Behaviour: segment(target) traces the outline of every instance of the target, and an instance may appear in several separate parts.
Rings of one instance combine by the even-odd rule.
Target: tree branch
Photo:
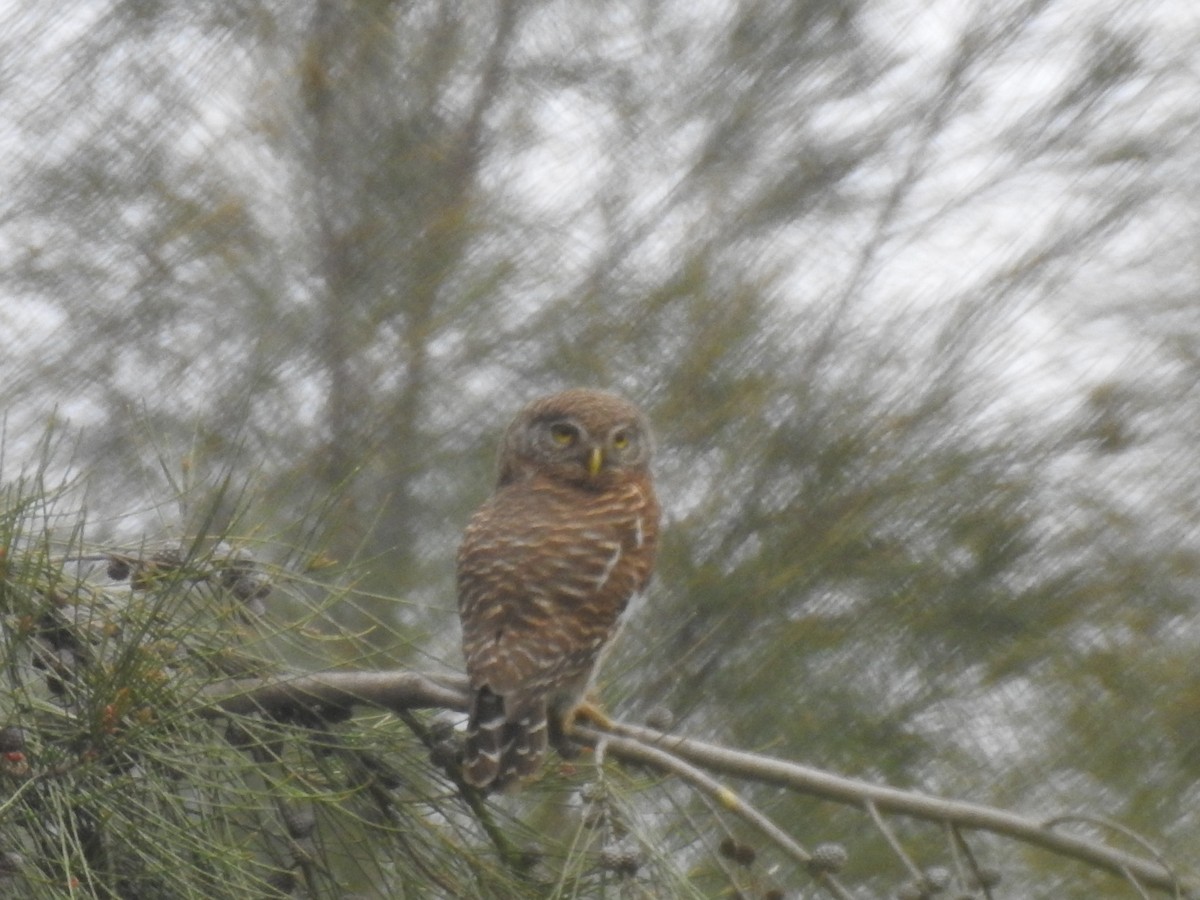
[[[885,813],[997,834],[1070,858],[1177,897],[1196,896],[1199,886],[1184,883],[1163,860],[1146,858],[1053,830],[1068,818],[1035,819],[988,806],[935,797],[852,779],[786,760],[731,749],[622,722],[612,722],[611,734],[578,726],[575,737],[590,745],[605,740],[608,755],[679,775],[711,794],[709,779],[702,785],[689,775],[697,770],[787,788],[808,796],[853,806],[865,812]],[[201,712],[211,718],[225,714],[277,713],[297,706],[347,708],[362,704],[398,711],[419,708],[467,709],[466,679],[459,675],[433,675],[398,670],[374,672],[333,672],[272,679],[230,680],[211,685],[204,694],[211,704]],[[736,795],[727,789],[720,797],[732,797],[736,804],[726,807],[738,813]]]
[[[334,672],[256,679],[232,679],[211,684],[203,694],[212,704],[204,708],[201,714],[212,717],[228,714],[276,713],[295,706],[347,708],[362,704],[398,712],[413,709],[444,709],[467,711],[466,679],[460,676],[438,676],[406,671],[393,670],[368,672]]]
[[[1162,891],[1178,893],[1185,887],[1168,867],[1158,861],[1142,858],[1090,841],[1050,830],[1061,819],[1037,820],[987,806],[940,798],[850,779],[785,760],[725,748],[686,738],[676,737],[644,727],[613,722],[614,730],[619,734],[661,748],[710,771],[767,784],[779,785],[807,795],[866,809],[869,802],[882,812],[1003,835],[1097,867],[1123,878],[1131,874],[1144,884]]]

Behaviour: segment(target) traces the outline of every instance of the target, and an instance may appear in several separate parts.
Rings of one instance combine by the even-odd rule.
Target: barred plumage
[[[472,695],[463,770],[465,781],[481,787],[504,787],[537,772],[549,740],[567,752],[563,730],[583,698],[631,598],[646,586],[656,554],[659,511],[648,468],[651,453],[650,432],[642,415],[629,401],[605,392],[577,389],[541,398],[525,408],[508,428],[499,455],[499,482],[493,495],[476,511],[465,532],[458,559],[458,591],[464,650]]]

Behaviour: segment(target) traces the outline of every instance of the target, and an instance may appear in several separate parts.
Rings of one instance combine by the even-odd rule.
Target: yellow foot
[[[607,730],[612,728],[613,722],[600,708],[596,702],[586,698],[582,703],[559,716],[552,713],[549,719],[549,741],[558,751],[564,760],[577,759],[583,747],[569,739],[577,720],[582,719],[597,727]]]
[[[602,729],[609,730],[613,727],[613,721],[600,707],[597,702],[589,698],[584,701],[567,714],[564,720],[564,731],[569,734],[573,728],[575,720],[580,718]]]

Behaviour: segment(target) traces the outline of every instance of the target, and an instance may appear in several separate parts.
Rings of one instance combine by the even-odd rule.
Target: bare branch
[[[1001,835],[1090,865],[1132,882],[1179,897],[1191,896],[1200,889],[1183,883],[1162,859],[1147,859],[1092,841],[1055,831],[1053,826],[1079,817],[1036,819],[983,805],[925,795],[848,778],[786,760],[731,749],[630,724],[613,722],[610,734],[582,726],[576,728],[577,737],[590,744],[604,740],[607,753],[622,760],[648,765],[683,778],[762,830],[798,861],[807,862],[808,854],[768,820],[710,777],[711,773],[787,788],[805,795],[852,806],[876,815],[887,813]],[[276,679],[233,680],[213,684],[205,693],[212,703],[204,715],[282,711],[298,705],[344,708],[365,704],[397,711],[421,708],[467,709],[466,679],[456,675],[431,675],[399,670],[375,672],[333,672]]]
[[[202,711],[205,715],[273,713],[295,706],[348,708],[361,704],[397,711],[432,708],[466,711],[465,679],[456,676],[442,677],[407,671],[393,670],[369,672],[334,672],[275,678],[230,680],[214,683],[204,693],[214,704]]]
[[[920,869],[913,861],[879,812],[875,803],[868,799],[864,804],[865,809],[893,852],[908,871],[911,877],[918,881],[922,881],[924,876]]]
[[[614,727],[625,736],[665,748],[688,761],[712,771],[749,780],[786,787],[808,795],[862,808],[869,802],[882,812],[999,834],[1102,869],[1125,879],[1132,875],[1147,887],[1176,894],[1194,892],[1197,887],[1182,884],[1164,864],[1073,836],[1056,833],[1039,820],[987,806],[940,798],[850,779],[796,763],[725,748],[690,739],[671,736],[643,727],[614,722]]]

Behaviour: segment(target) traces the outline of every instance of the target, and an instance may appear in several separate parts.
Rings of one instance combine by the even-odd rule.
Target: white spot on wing
[[[616,543],[612,555],[606,564],[597,581],[596,590],[598,591],[603,588],[620,559],[622,552],[620,545]]]
[[[502,711],[486,720],[482,720],[477,723],[480,730],[489,730],[497,728],[501,726],[506,722],[505,717]]]

